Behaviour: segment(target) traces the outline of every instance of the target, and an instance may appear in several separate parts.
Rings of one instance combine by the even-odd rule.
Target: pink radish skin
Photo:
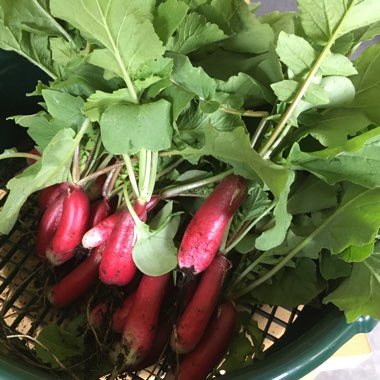
[[[118,221],[120,216],[120,211],[109,216],[93,227],[84,234],[82,240],[82,244],[84,248],[91,249],[96,247],[106,242],[110,236],[114,227]]]
[[[161,306],[165,293],[166,288],[170,277],[170,273],[156,277],[144,275],[141,280],[137,290],[134,302],[126,320],[125,325],[123,329],[120,350],[117,357],[127,368],[134,367],[141,362],[147,357],[152,347],[155,336],[158,323]]]
[[[114,285],[123,286],[129,283],[133,278],[137,270],[132,257],[132,251],[135,241],[135,224],[131,215],[128,210],[125,210],[120,213],[119,219],[112,230],[111,234],[106,242],[99,270],[99,276],[102,282],[109,285]],[[144,204],[136,203],[134,207],[137,214],[142,220],[146,221],[146,205]]]
[[[155,364],[160,358],[163,352],[167,346],[169,342],[172,329],[172,324],[169,318],[161,318],[158,324],[157,330],[154,338],[152,346],[149,352],[143,361],[138,364],[134,370],[141,370],[149,367]]]
[[[112,327],[111,327],[114,332],[121,333],[125,324],[125,322],[131,309],[133,303],[135,298],[135,293],[130,293],[125,299],[121,307],[115,310],[115,311],[112,318]]]
[[[61,183],[53,185],[52,185],[45,188],[40,191],[39,196],[39,205],[42,210],[46,210],[50,204],[54,202],[58,197],[58,196],[67,191],[70,187],[71,186],[67,183]]]
[[[195,291],[193,296],[177,322],[171,338],[171,346],[173,350],[180,354],[188,353],[195,347],[202,338],[217,303],[223,281],[225,274],[232,264],[222,255],[217,255],[207,269],[203,272],[198,286]]]
[[[180,245],[178,257],[179,267],[183,270],[196,274],[201,272],[206,269],[213,259],[219,248],[226,228],[235,211],[240,207],[246,198],[248,189],[245,180],[239,176],[233,175],[224,179],[214,190],[208,197],[196,212],[186,229]]]
[[[188,354],[180,361],[175,380],[205,380],[214,367],[220,362],[227,350],[233,336],[237,317],[237,312],[235,306],[229,302],[221,305],[216,316],[210,323],[204,336],[197,346],[192,352]]]
[[[107,178],[107,177],[106,173],[102,175],[98,176],[89,186],[86,190],[87,193],[90,200],[90,201],[94,201],[99,199],[101,197],[104,184]]]
[[[56,284],[52,287],[48,294],[48,298],[51,304],[57,307],[63,308],[71,304],[90,290],[98,281],[98,276],[99,266],[102,254],[103,246],[101,246],[94,249],[87,258],[72,270],[69,274],[64,277]]]
[[[96,226],[97,225],[107,217],[108,217],[111,212],[111,207],[112,207],[109,199],[105,198],[104,198],[94,202],[90,207],[90,214],[88,224],[91,228]]]
[[[52,204],[50,204],[43,214],[38,227],[36,242],[36,252],[38,257],[42,260],[46,260],[46,252],[58,226],[62,213],[63,206],[65,194],[61,194]]]
[[[99,303],[90,311],[89,316],[89,324],[96,330],[100,332],[105,322],[106,316],[108,312],[108,307],[107,303]]]
[[[60,222],[52,239],[46,255],[50,263],[54,265],[60,265],[69,260],[73,257],[75,253],[74,249],[80,244],[83,236],[88,226],[88,222],[90,211],[90,205],[88,197],[84,190],[76,186],[65,198]]]

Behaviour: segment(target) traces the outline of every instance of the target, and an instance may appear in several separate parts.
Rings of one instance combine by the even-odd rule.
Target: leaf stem
[[[272,210],[277,204],[277,202],[273,202],[270,207],[269,207],[263,212],[255,219],[251,222],[249,224],[241,233],[239,233],[237,237],[225,248],[224,252],[227,253],[233,249],[247,234],[254,226]]]
[[[162,198],[169,198],[174,197],[187,191],[195,189],[220,181],[229,175],[233,173],[233,169],[231,169],[219,174],[212,177],[205,178],[191,183],[187,183],[182,185],[171,187],[164,189],[159,193]]]
[[[140,194],[138,185],[137,184],[136,177],[134,172],[132,163],[131,158],[127,155],[123,155],[123,158],[125,162],[129,178],[132,188],[136,198],[139,198]]]
[[[102,169],[98,170],[95,172],[83,178],[76,182],[78,186],[83,186],[88,182],[95,179],[100,176],[107,173],[112,171],[113,170],[120,168],[126,164],[123,162],[116,162],[116,163]]]
[[[266,111],[260,111],[246,110],[242,110],[229,107],[226,106],[222,106],[220,109],[224,112],[236,115],[244,116],[248,117],[261,118],[265,117],[264,118],[269,116],[269,113]]]
[[[4,159],[13,158],[24,158],[33,160],[37,161],[41,159],[41,156],[35,154],[29,153],[20,152],[16,152],[14,153],[4,154],[0,154],[0,160]]]
[[[79,181],[80,177],[80,145],[78,144],[75,148],[72,163],[72,175],[73,181],[76,185]]]
[[[290,105],[280,120],[273,133],[264,146],[260,149],[259,153],[262,157],[267,156],[267,153],[280,135],[281,133],[288,123],[288,122],[299,103],[301,101],[313,80],[325,58],[330,52],[330,50],[336,40],[339,36],[341,28],[344,25],[345,17],[343,17],[332,35],[308,73],[304,81],[294,97]],[[346,16],[352,8],[355,1],[354,1],[346,12]]]
[[[158,160],[158,151],[152,151],[151,168],[150,176],[150,180],[148,184],[147,200],[148,202],[151,198],[153,194],[157,177],[156,172],[157,174]]]
[[[256,144],[264,130],[266,126],[268,119],[268,117],[263,117],[260,122],[255,131],[251,139],[251,148],[254,149]]]
[[[167,174],[173,170],[175,168],[181,164],[184,160],[184,158],[182,157],[180,158],[171,164],[164,168],[164,169],[157,173],[156,178],[157,179]]]

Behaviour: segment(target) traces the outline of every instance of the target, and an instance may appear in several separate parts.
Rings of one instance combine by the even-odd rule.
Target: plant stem
[[[250,292],[273,276],[280,270],[293,258],[308,244],[331,222],[331,218],[329,218],[317,228],[309,235],[296,246],[288,252],[284,258],[279,262],[270,270],[251,284],[247,286],[239,292],[233,295],[233,299],[239,298],[245,295]]]
[[[340,22],[332,35],[308,73],[305,80],[301,86],[298,90],[295,96],[284,114],[273,132],[273,133],[264,146],[260,149],[259,153],[263,158],[281,134],[281,133],[288,123],[288,122],[299,103],[301,101],[313,80],[325,58],[330,52],[330,50],[336,40],[339,36],[342,25],[343,26],[345,19],[355,3],[354,1]]]
[[[123,155],[123,158],[125,162],[129,178],[132,188],[136,198],[139,198],[140,194],[139,192],[139,188],[137,184],[136,177],[134,173],[133,167],[131,159],[128,155]]]
[[[131,215],[136,225],[136,226],[142,223],[140,219],[134,209],[131,203],[128,192],[127,186],[126,183],[123,187],[124,198],[127,208]]]
[[[80,148],[79,144],[78,144],[75,149],[74,152],[72,164],[72,176],[74,183],[78,184],[80,177]]]
[[[78,187],[79,186],[83,186],[88,182],[95,179],[101,175],[105,174],[109,172],[118,168],[120,168],[126,164],[123,162],[118,162],[114,164],[99,170],[83,178],[77,182]]]
[[[110,193],[111,195],[112,190],[115,185],[117,178],[121,170],[122,166],[121,166],[117,168],[116,168],[111,171],[107,177],[102,190],[102,194],[103,198],[110,198]]]
[[[31,159],[37,161],[41,159],[41,156],[34,154],[30,153],[18,152],[14,152],[16,153],[11,153],[3,156],[2,158],[0,154],[0,160],[4,159],[13,158],[26,158]]]
[[[225,248],[224,252],[227,253],[233,249],[247,234],[259,221],[263,218],[276,206],[277,202],[273,202],[270,207],[269,207],[255,219],[251,222],[249,224],[241,233],[239,233],[237,237]]]
[[[195,189],[220,181],[229,175],[233,173],[233,168],[224,172],[214,176],[198,180],[198,181],[164,189],[160,193],[161,198],[169,198],[177,196],[177,194],[180,194],[190,190]]]
[[[140,198],[142,198],[144,202],[145,200],[146,202],[147,198],[149,191],[149,187],[151,172],[152,157],[152,153],[150,150],[146,150],[146,160],[145,171],[144,175],[142,188],[140,191]]]
[[[260,118],[264,118],[269,116],[269,113],[266,111],[259,111],[245,110],[235,109],[230,107],[224,106],[223,105],[220,109],[224,112],[237,115],[249,117]]]
[[[268,120],[268,117],[263,117],[260,122],[255,131],[251,139],[251,148],[254,149],[257,142],[264,130]]]
[[[151,198],[153,194],[157,177],[156,172],[157,174],[158,160],[158,151],[152,151],[151,167],[150,178],[148,185],[147,201],[149,201]]]
[[[173,163],[170,165],[169,165],[158,173],[157,172],[156,179],[157,179],[165,175],[181,164],[184,160],[184,159],[182,156],[181,158],[177,160]]]

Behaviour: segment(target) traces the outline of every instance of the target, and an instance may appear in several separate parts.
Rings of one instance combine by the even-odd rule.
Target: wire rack
[[[50,306],[44,296],[44,290],[46,286],[46,274],[41,263],[34,253],[36,230],[41,211],[36,206],[37,197],[32,195],[21,211],[20,216],[14,228],[8,236],[0,236],[0,308],[6,335],[21,338],[25,336],[36,337],[43,326],[54,321],[59,325],[63,323],[67,317],[65,313]],[[283,335],[286,330],[297,318],[303,307],[288,309],[264,305],[258,305],[251,309],[252,318],[256,320],[259,328],[262,332],[263,338],[264,350],[268,349]],[[145,370],[121,375],[119,379],[138,380],[143,380],[163,379],[168,369],[169,364],[163,359],[160,363]],[[20,159],[11,164],[13,171],[8,170],[10,166],[0,165],[0,191],[5,191],[5,184],[12,174],[21,169]],[[25,351],[30,350],[33,345],[30,341],[25,340]]]

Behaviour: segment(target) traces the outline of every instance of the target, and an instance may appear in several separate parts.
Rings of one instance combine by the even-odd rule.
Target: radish
[[[29,152],[29,153],[34,155],[39,156],[41,157],[41,153],[35,148],[32,148]],[[29,166],[35,163],[37,159],[29,158],[30,157],[26,158],[26,162],[28,166]]]
[[[97,225],[107,217],[108,217],[112,210],[112,205],[110,199],[107,198],[103,198],[98,200],[91,204],[90,209],[90,214],[88,224],[89,226],[94,227]]]
[[[115,310],[115,311],[112,318],[112,329],[114,332],[121,333],[125,324],[125,322],[130,311],[135,298],[135,293],[130,293],[125,299],[122,305],[122,306]]]
[[[48,299],[50,303],[57,307],[65,307],[69,305],[85,294],[98,280],[98,273],[103,247],[101,246],[94,249],[87,258],[83,261],[51,288],[48,294]]]
[[[39,196],[39,205],[42,210],[48,209],[46,208],[60,195],[68,190],[69,190],[70,186],[68,183],[60,183],[58,184],[52,185],[45,188],[40,191]]]
[[[40,221],[38,227],[36,242],[36,252],[38,257],[42,260],[46,260],[46,252],[54,235],[60,221],[64,202],[65,194],[62,194],[52,202],[47,208],[44,212]]]
[[[237,312],[235,307],[230,301],[221,305],[215,317],[211,322],[203,338],[193,351],[185,356],[179,363],[178,371],[175,378],[177,380],[204,380],[218,363],[219,363],[226,352],[233,336],[237,318]]]
[[[102,282],[109,285],[114,285],[123,286],[130,282],[136,273],[137,269],[132,256],[132,251],[135,241],[135,224],[132,216],[128,210],[124,210],[120,214],[119,218],[114,227],[105,245],[99,271],[99,276]],[[142,220],[146,220],[146,205],[136,202],[134,207],[137,214]]]
[[[94,307],[94,308],[90,310],[88,323],[95,329],[95,330],[100,331],[105,322],[106,316],[108,312],[108,304],[103,302],[98,304]]]
[[[147,357],[152,347],[156,332],[161,306],[165,293],[166,288],[171,274],[168,273],[160,276],[152,276],[144,275],[141,280],[136,292],[136,296],[131,309],[127,317],[122,334],[122,340],[116,356],[119,361],[122,357],[122,363],[127,367],[134,367]]]
[[[93,201],[97,200],[101,197],[104,184],[107,178],[107,177],[108,176],[105,174],[98,176],[89,186],[86,190],[87,193],[90,200]]]
[[[195,274],[199,273],[206,269],[213,259],[219,248],[226,228],[235,211],[240,207],[246,198],[248,189],[244,178],[236,175],[232,175],[224,179],[214,190],[208,197],[196,212],[186,229],[180,245],[178,257],[179,266],[183,271]]]
[[[106,242],[111,235],[112,231],[120,217],[120,212],[112,214],[100,222],[89,230],[83,235],[82,242],[83,247],[89,249],[94,248]]]
[[[203,272],[198,286],[193,296],[177,322],[171,338],[171,346],[173,350],[181,354],[190,352],[197,344],[201,339],[217,303],[224,277],[226,272],[231,266],[229,261],[223,255],[217,255],[207,269]]]
[[[79,187],[74,187],[66,196],[64,201],[62,213],[60,221],[46,254],[46,256],[52,265],[60,265],[72,258],[75,252],[74,250],[81,241],[84,234],[87,228],[90,211],[90,206],[88,197],[84,190]]]

